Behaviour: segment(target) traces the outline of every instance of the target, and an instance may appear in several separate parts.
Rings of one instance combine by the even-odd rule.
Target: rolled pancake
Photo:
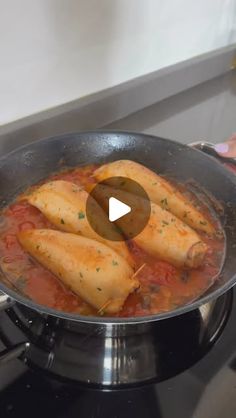
[[[34,230],[21,231],[18,235],[18,239],[23,248],[33,256],[36,260],[53,273],[68,287],[74,292],[98,310],[104,307],[104,311],[111,314],[117,313],[122,307],[128,295],[139,287],[139,281],[133,278],[133,270],[124,258],[119,255],[112,249],[99,242],[78,235],[51,230]]]
[[[110,223],[106,214],[96,201],[92,202],[92,197],[90,197],[90,213],[93,217],[97,232],[91,227],[86,215],[86,204],[88,197],[88,193],[82,188],[70,182],[61,180],[57,180],[46,183],[32,192],[27,198],[28,202],[39,209],[52,224],[62,231],[75,233],[98,241],[114,249],[119,254],[125,258],[132,266],[134,263],[127,246],[121,235],[113,224]],[[107,235],[112,237],[112,240],[105,240],[103,230],[110,231]]]
[[[94,175],[98,181],[104,181],[109,178],[117,176],[124,177],[134,180],[142,186],[148,195],[151,201],[159,205],[163,208],[169,211],[191,227],[197,230],[201,230],[209,234],[215,233],[215,229],[208,219],[190,202],[186,196],[185,196],[166,180],[141,164],[128,160],[119,160],[114,162],[103,165],[95,171]],[[127,191],[132,192],[128,187],[127,184]]]

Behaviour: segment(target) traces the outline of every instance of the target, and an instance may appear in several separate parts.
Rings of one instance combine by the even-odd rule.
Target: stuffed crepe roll
[[[115,226],[110,223],[105,213],[98,203],[90,197],[90,217],[92,213],[94,221],[93,224],[96,225],[96,231],[91,227],[86,215],[86,204],[88,197],[88,193],[82,188],[70,182],[61,180],[57,180],[46,183],[32,192],[27,198],[28,202],[39,209],[51,223],[61,230],[78,234],[99,241],[112,248],[119,254],[125,258],[133,266],[133,260],[124,241]],[[106,235],[112,236],[112,240],[105,240],[103,232],[104,229],[110,232]]]
[[[139,287],[139,282],[133,277],[133,270],[124,258],[119,255],[112,249],[99,242],[74,234],[45,229],[41,230],[34,229],[22,231],[18,235],[18,239],[23,248],[33,256],[36,260],[53,273],[68,287],[74,292],[95,308],[113,314],[119,312],[129,294]]]
[[[128,160],[119,160],[114,162],[103,165],[95,171],[94,175],[98,181],[104,181],[109,178],[117,176],[124,177],[134,180],[142,186],[148,195],[151,201],[159,205],[164,209],[168,210],[191,227],[197,230],[201,230],[209,234],[215,233],[215,229],[208,219],[190,202],[186,196],[185,196],[166,180],[141,164]],[[126,190],[131,192],[133,191],[128,189]]]
[[[148,253],[161,259],[169,262],[176,266],[194,268],[201,265],[205,256],[207,249],[206,245],[195,231],[175,216],[169,212],[152,202],[150,216],[143,230],[138,235],[134,236],[133,241],[135,242]],[[145,204],[144,199],[122,190],[114,189],[105,185],[99,185],[93,190],[94,196],[104,209],[107,210],[109,197],[111,195],[120,200],[126,202],[131,206],[138,208],[132,217],[132,210],[127,224],[124,216],[116,221],[119,227],[128,238],[131,232],[136,228],[136,224],[141,223],[143,214],[145,211]]]

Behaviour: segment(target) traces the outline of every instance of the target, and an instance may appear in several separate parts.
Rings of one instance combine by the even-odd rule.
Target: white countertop
[[[185,0],[128,0],[69,0],[7,0],[0,0],[0,120],[0,126],[85,97],[118,85],[127,81],[191,57],[232,43],[233,19],[233,0],[200,0],[196,3]]]

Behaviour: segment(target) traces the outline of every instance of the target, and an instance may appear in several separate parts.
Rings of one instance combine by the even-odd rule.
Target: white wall
[[[203,53],[236,42],[236,0],[19,0],[0,0],[0,125],[113,86],[133,78]]]

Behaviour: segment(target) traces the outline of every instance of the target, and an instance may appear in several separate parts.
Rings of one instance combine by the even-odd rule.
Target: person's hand
[[[235,134],[226,141],[226,142],[214,145],[216,146],[214,147],[218,154],[223,156],[224,157],[236,158],[236,134]]]

